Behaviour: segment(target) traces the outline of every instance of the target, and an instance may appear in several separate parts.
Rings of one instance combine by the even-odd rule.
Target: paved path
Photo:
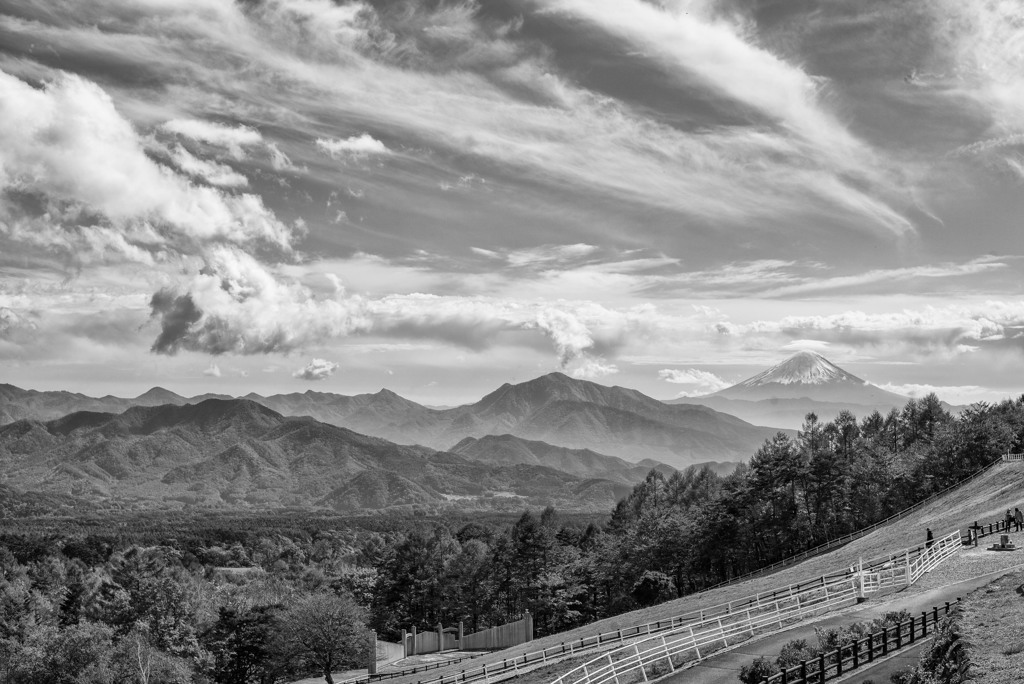
[[[1001,574],[1005,574],[1006,570],[998,571],[948,585],[906,595],[902,592],[885,597],[880,601],[869,601],[839,614],[808,623],[740,645],[734,649],[712,657],[692,667],[661,680],[661,684],[739,684],[739,669],[761,655],[773,660],[785,644],[794,639],[805,639],[812,644],[816,643],[815,628],[840,626],[858,622],[867,622],[890,611],[907,610],[918,616],[923,609],[953,601],[988,583]],[[888,672],[916,663],[920,652],[917,647],[904,652],[916,651],[917,655],[900,656],[874,666],[861,668],[849,679],[844,680],[844,684],[860,684],[869,678],[878,684],[888,683]]]

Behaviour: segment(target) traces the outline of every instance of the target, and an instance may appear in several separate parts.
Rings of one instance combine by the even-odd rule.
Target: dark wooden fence
[[[913,616],[895,626],[883,629],[835,650],[823,653],[814,659],[802,661],[799,665],[786,669],[762,680],[761,684],[822,684],[875,661],[925,638],[935,631],[940,620],[948,614],[953,604],[946,602],[943,607],[934,607],[929,611],[923,611],[920,617]]]

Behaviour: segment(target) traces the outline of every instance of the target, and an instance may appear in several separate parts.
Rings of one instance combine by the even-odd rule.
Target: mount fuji
[[[895,408],[900,408],[911,398],[884,390],[848,372],[817,353],[804,351],[744,381],[708,395],[680,398],[667,403],[699,404],[737,416],[749,422],[795,428],[801,425],[806,414],[813,411],[823,420],[830,420],[843,410],[850,410],[860,418],[876,410],[884,414]]]

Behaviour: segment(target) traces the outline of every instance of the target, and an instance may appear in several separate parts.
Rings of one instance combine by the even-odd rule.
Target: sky
[[[1024,12],[1018,0],[238,0],[8,0],[0,4],[0,381],[28,388],[133,396],[157,384],[183,394],[316,391],[350,394],[387,388],[434,406],[472,401],[498,386],[556,371],[665,398],[716,391],[806,348],[889,390],[915,396],[932,390],[951,403],[990,401],[1024,393]]]

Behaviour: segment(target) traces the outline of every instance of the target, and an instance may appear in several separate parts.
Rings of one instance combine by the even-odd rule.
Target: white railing
[[[1002,461],[1006,462],[1019,461],[1024,461],[1024,453],[1018,453],[1014,454],[1008,453],[1003,455],[1002,456]]]
[[[828,583],[824,581],[818,588],[808,587],[804,592],[723,618],[686,625],[676,630],[638,641],[606,653],[560,676],[551,684],[605,684],[613,680],[618,684],[626,677],[647,680],[674,670],[684,664],[705,659],[709,653],[729,646],[728,639],[751,638],[758,633],[777,628],[813,615],[835,610],[882,589],[911,584],[963,547],[960,534],[957,529],[915,555],[908,550],[900,556],[890,556],[885,561],[860,565],[856,571],[851,570],[846,578]]]
[[[787,624],[854,604],[860,592],[854,577],[784,601],[778,601],[760,611],[756,609],[726,618],[688,625],[683,629],[636,642],[593,659],[556,679],[555,684],[603,684],[614,681],[621,684],[626,677],[649,679],[671,672],[688,662],[701,660],[713,652],[729,646],[731,642],[744,641],[760,633],[782,628]]]

